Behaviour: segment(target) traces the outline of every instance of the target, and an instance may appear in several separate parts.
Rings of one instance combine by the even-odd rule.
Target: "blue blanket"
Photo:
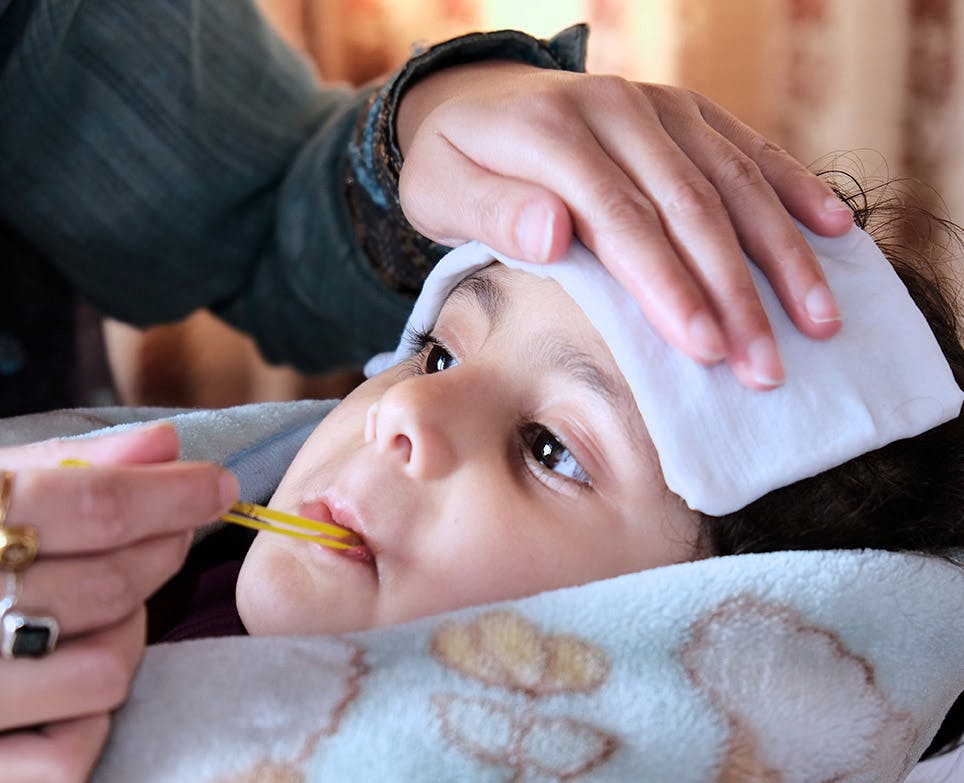
[[[168,781],[568,781],[845,781],[904,781],[964,683],[964,571],[938,559],[873,551],[827,551],[721,557],[638,573],[500,604],[467,609],[394,627],[343,636],[228,638],[150,647],[128,702],[116,715],[112,737],[95,775],[97,783]],[[234,464],[251,498],[265,488],[270,474],[328,408],[324,402],[175,414],[189,456]],[[58,414],[64,418],[23,417],[4,429],[8,442],[52,435],[46,425],[72,432],[171,412],[120,410]]]

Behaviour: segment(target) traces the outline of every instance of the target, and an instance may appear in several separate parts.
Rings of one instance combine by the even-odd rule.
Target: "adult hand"
[[[840,315],[817,261],[789,214],[820,235],[842,235],[852,224],[852,214],[827,185],[784,152],[703,96],[680,88],[630,82],[620,78],[544,70],[517,63],[489,62],[444,69],[416,83],[402,100],[396,125],[404,160],[399,188],[405,215],[420,232],[448,246],[477,238],[505,254],[535,262],[551,262],[564,254],[574,233],[634,296],[656,330],[672,345],[705,365],[727,358],[741,383],[764,390],[779,385],[785,378],[770,326],[751,279],[741,246],[765,272],[794,324],[809,337],[827,338],[839,329]]]
[[[229,472],[208,463],[177,463],[178,441],[173,426],[161,425],[98,438],[48,442],[0,450],[0,468],[14,473],[6,527],[33,526],[39,535],[39,555],[23,572],[16,608],[26,614],[55,616],[60,624],[60,638],[55,650],[40,658],[0,659],[0,770],[4,781],[82,781],[88,778],[107,737],[111,711],[124,701],[145,648],[145,600],[181,566],[190,542],[190,529],[224,512],[237,496],[237,482]],[[83,469],[57,468],[63,458],[82,459],[93,466]]]

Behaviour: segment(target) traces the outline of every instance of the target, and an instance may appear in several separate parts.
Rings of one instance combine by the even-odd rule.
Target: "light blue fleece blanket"
[[[169,781],[237,782],[272,781],[654,781],[735,783],[739,781],[904,781],[964,683],[964,571],[937,559],[872,551],[829,551],[723,557],[657,569],[491,606],[468,609],[389,628],[339,636],[216,639],[150,647],[128,702],[116,715],[111,739],[94,777],[97,783]],[[299,403],[175,415],[189,457],[217,459],[238,469],[249,496],[267,477],[328,408],[326,403]],[[80,433],[83,413],[4,421],[6,442],[51,436],[54,427]],[[96,413],[97,426],[170,413],[120,410]]]

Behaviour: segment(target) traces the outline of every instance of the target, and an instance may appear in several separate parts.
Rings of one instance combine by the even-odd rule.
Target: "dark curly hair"
[[[870,548],[939,556],[964,567],[964,416],[960,416],[916,437],[901,440],[862,455],[828,471],[773,491],[738,511],[719,517],[704,517],[701,531],[702,545],[717,555],[785,550]],[[919,205],[912,182],[891,182],[865,189],[846,172],[825,172],[836,191],[853,209],[856,222],[874,237],[929,323],[960,387],[964,388],[964,356],[957,314],[958,284],[951,272],[964,255],[964,230]],[[964,736],[964,693],[956,701],[923,758],[952,749]],[[841,179],[849,180],[849,189],[840,188]]]

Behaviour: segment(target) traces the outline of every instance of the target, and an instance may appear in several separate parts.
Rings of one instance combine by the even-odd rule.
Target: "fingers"
[[[164,425],[103,437],[0,450],[0,465],[15,474],[6,521],[9,526],[28,525],[37,530],[41,549],[35,562],[21,575],[17,606],[27,614],[52,615],[59,620],[60,638],[57,648],[43,657],[5,660],[0,668],[0,764],[5,780],[86,780],[108,735],[109,713],[125,700],[144,649],[145,601],[182,563],[189,545],[192,528],[226,510],[237,496],[237,480],[227,471],[211,464],[170,462],[179,452],[175,430]],[[81,469],[55,467],[65,458],[83,459],[94,466]]]
[[[829,337],[839,329],[840,314],[813,251],[796,228],[785,208],[775,197],[777,186],[792,200],[799,193],[799,211],[828,199],[835,206],[818,213],[832,217],[825,222],[824,231],[844,213],[839,227],[846,231],[852,223],[852,213],[821,180],[808,172],[797,162],[734,119],[731,139],[709,134],[701,128],[702,116],[682,117],[673,113],[664,118],[673,137],[687,155],[704,173],[720,194],[742,245],[765,273],[790,317],[801,331],[813,337]],[[756,161],[732,143],[733,137],[773,171],[766,177]],[[811,223],[819,223],[811,209]],[[693,126],[700,131],[694,139]]]
[[[662,274],[640,282],[642,286],[660,284],[661,290],[679,289],[690,276],[705,298],[706,306],[689,312],[676,308],[676,314],[684,313],[689,325],[715,318],[726,338],[718,357],[706,355],[694,357],[712,361],[726,355],[737,377],[747,386],[763,389],[776,387],[784,381],[784,373],[767,315],[764,310],[737,236],[733,214],[729,214],[720,183],[707,178],[699,166],[699,159],[685,153],[678,144],[678,134],[652,133],[642,137],[628,131],[653,119],[645,107],[634,116],[630,113],[624,116],[625,128],[614,122],[598,128],[596,134],[607,155],[631,180],[634,187],[646,194],[659,213],[662,230],[672,242],[672,252],[655,258]],[[596,252],[620,260],[616,262],[639,270],[646,262],[636,257],[633,245],[613,246],[613,239],[622,242],[623,236],[604,237]],[[769,197],[771,202],[777,202],[772,191],[751,165],[740,169],[745,175],[744,181],[727,183],[730,192],[747,193],[755,188],[758,200]],[[815,258],[781,206],[775,205],[780,217],[802,246],[815,273],[821,276]],[[694,347],[692,326],[683,336]],[[709,158],[715,162],[721,153],[719,149]],[[733,149],[741,164],[746,158]],[[646,311],[658,330],[661,325]],[[671,314],[664,320],[672,327]],[[641,241],[632,236],[634,245]]]
[[[10,733],[0,737],[0,769],[3,769],[5,783],[81,783],[88,780],[108,736],[111,718],[106,714],[98,714],[45,726],[36,730]]]
[[[29,613],[50,614],[59,619],[60,631],[63,636],[75,636],[113,625],[132,613],[176,572],[183,562],[190,544],[190,535],[173,535],[148,540],[108,554],[56,559],[41,558],[22,575],[19,604]]]
[[[0,732],[0,765],[5,781],[18,782],[54,781],[58,783],[87,780],[107,739],[109,728],[109,713],[125,700],[144,650],[145,614],[142,606],[123,621],[104,631],[68,641],[43,658],[6,660],[0,668]]]
[[[81,469],[25,470],[17,472],[7,519],[9,524],[30,524],[39,530],[41,556],[101,552],[157,536],[188,530],[213,519],[228,509],[238,494],[238,483],[231,473],[213,464],[184,462],[144,466],[94,467]]]
[[[88,438],[76,438],[51,440],[19,446],[0,448],[0,467],[19,469],[31,467],[57,467],[64,459],[79,459],[95,464],[135,464],[167,461],[176,459],[178,455],[178,438],[175,428],[167,422]]]
[[[542,145],[517,143],[538,123],[552,116],[552,106],[536,107],[532,115],[516,114],[499,119],[503,136],[476,143],[469,154],[447,165],[460,176],[449,178],[454,182],[486,183],[479,207],[468,207],[485,215],[496,209],[505,223],[524,211],[525,185],[537,180],[548,192],[562,194],[578,235],[633,295],[657,331],[674,346],[700,362],[713,363],[727,355],[727,343],[703,285],[680,259],[680,249],[674,246],[655,202],[623,170],[617,157],[648,153],[645,143],[654,133],[638,133],[639,128],[655,128],[665,137],[654,111],[647,119],[635,113],[621,124],[641,139],[613,152],[598,127],[594,135],[585,123],[546,122],[536,131]],[[452,204],[467,200],[469,188],[442,194],[424,184],[420,190],[434,191],[436,213],[447,211],[454,221],[465,212],[453,215]],[[748,273],[731,228],[723,215],[717,222],[718,231],[729,237],[730,252],[738,261],[731,265],[748,286]],[[505,180],[488,170],[500,161],[505,170],[517,171],[527,182],[512,181],[510,188],[503,187]],[[474,230],[488,229],[495,235],[499,228],[499,220],[481,220]],[[497,235],[483,240],[513,256],[512,250],[503,247]],[[478,127],[485,123],[485,115],[472,116],[468,124]],[[636,92],[622,80],[616,83],[632,97]],[[504,138],[513,139],[510,149],[501,149]],[[625,102],[616,100],[622,114],[626,114]],[[683,158],[677,147],[674,157]],[[410,155],[418,152],[414,143]],[[417,206],[429,211],[424,202]]]
[[[478,239],[510,257],[539,262],[554,260],[562,256],[568,248],[572,234],[569,212],[562,200],[552,192],[536,184],[491,172],[480,166],[444,138],[417,137],[406,159],[413,162],[400,170],[399,196],[406,205],[406,214],[415,228],[428,237],[447,246],[457,246],[471,239]],[[449,173],[444,179],[436,178],[436,167]],[[418,165],[423,156],[431,156],[431,165]]]
[[[702,119],[753,161],[787,210],[801,222],[816,233],[826,236],[837,236],[846,232],[853,224],[853,211],[838,198],[827,184],[782,149],[703,96],[693,93],[693,97],[699,109]]]
[[[844,233],[852,221],[848,210],[817,177],[717,107],[688,91],[633,83],[614,77],[524,72],[503,66],[473,73],[462,95],[450,89],[447,98],[423,119],[411,139],[402,171],[402,203],[409,218],[423,233],[451,245],[474,237],[508,254],[532,261],[552,260],[567,247],[572,229],[637,300],[653,326],[667,341],[697,361],[710,364],[726,356],[742,384],[769,389],[783,382],[783,368],[744,254],[744,247],[766,274],[794,323],[810,337],[828,337],[839,328],[839,314],[815,257],[787,212],[787,208],[818,233]]]
[[[21,658],[4,661],[0,669],[0,690],[5,696],[0,702],[0,731],[51,723],[107,712],[119,706],[125,699],[144,650],[145,612],[143,607],[115,626],[96,633],[66,641],[47,656],[35,659]]]

